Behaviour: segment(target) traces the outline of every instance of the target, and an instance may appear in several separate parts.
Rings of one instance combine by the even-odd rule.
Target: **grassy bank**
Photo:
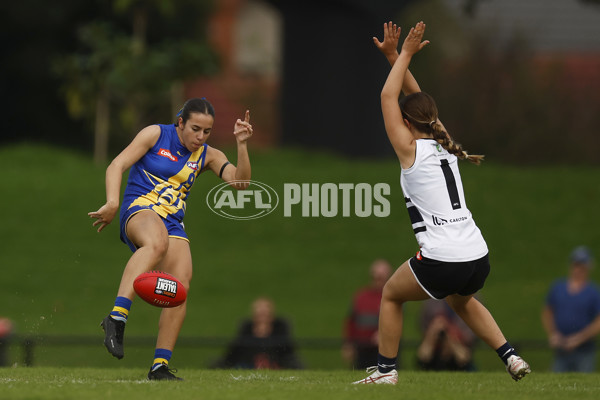
[[[248,314],[250,301],[260,294],[274,298],[279,313],[291,320],[296,337],[339,338],[353,292],[368,281],[367,269],[372,260],[383,256],[398,266],[417,250],[399,185],[399,167],[394,160],[356,160],[303,151],[280,150],[252,153],[253,178],[274,188],[281,195],[285,183],[390,183],[391,214],[387,217],[302,217],[299,209],[294,209],[291,217],[284,217],[282,207],[263,218],[247,221],[227,220],[209,211],[205,194],[220,181],[210,173],[199,177],[188,203],[185,227],[190,237],[195,271],[189,298],[188,315],[181,336],[232,336],[241,318]],[[122,270],[130,252],[119,240],[117,222],[98,235],[86,214],[104,204],[104,166],[95,166],[89,157],[55,148],[21,145],[0,148],[0,168],[4,173],[2,200],[4,213],[0,233],[0,263],[3,271],[2,314],[14,320],[19,335],[100,334],[98,324],[112,305]],[[480,168],[461,163],[467,202],[491,249],[492,272],[481,295],[509,339],[544,339],[539,314],[547,288],[554,279],[565,274],[568,254],[575,245],[588,244],[599,255],[600,233],[594,223],[593,207],[600,202],[600,170],[580,167],[513,167],[486,162]],[[127,335],[154,335],[158,311],[139,300],[133,304]],[[79,365],[101,365],[95,356],[109,357],[101,347],[88,356],[62,351],[41,358],[43,365],[61,365],[75,359]],[[342,365],[337,351],[330,351],[324,358],[310,352],[304,354],[310,367]],[[407,305],[405,338],[418,340],[417,319],[419,304]],[[191,359],[182,356],[185,365],[203,366],[217,351],[209,351]],[[488,368],[487,360],[481,362],[483,370]],[[151,347],[144,354],[151,358]]]

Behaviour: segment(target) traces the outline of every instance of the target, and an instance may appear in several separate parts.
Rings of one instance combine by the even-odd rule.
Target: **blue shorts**
[[[127,237],[126,230],[127,223],[132,216],[142,211],[148,210],[154,212],[151,206],[133,206],[121,214],[120,223],[120,238],[134,253],[137,249],[137,246]],[[183,239],[189,242],[188,236],[185,231],[183,222],[178,220],[171,215],[169,215],[165,218],[161,217],[162,220],[167,230],[169,238],[171,237]]]

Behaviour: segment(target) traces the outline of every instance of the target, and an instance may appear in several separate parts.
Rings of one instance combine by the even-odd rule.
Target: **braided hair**
[[[472,155],[467,153],[460,144],[454,141],[451,137],[444,129],[438,119],[438,110],[434,100],[430,95],[424,92],[417,92],[401,98],[399,103],[403,118],[407,119],[419,132],[432,135],[434,139],[446,150],[460,159],[465,159],[479,166],[484,157],[483,155]]]

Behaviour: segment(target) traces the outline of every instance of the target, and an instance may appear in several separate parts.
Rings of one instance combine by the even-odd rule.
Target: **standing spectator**
[[[302,366],[295,353],[294,345],[291,336],[291,328],[286,320],[275,315],[274,303],[266,297],[259,297],[252,304],[252,317],[242,321],[236,337],[229,347],[223,359],[216,362],[213,366],[219,368],[266,369],[300,369]]]
[[[439,371],[443,370],[460,371],[473,371],[472,352],[476,337],[470,329],[449,306],[446,302],[430,299],[424,302],[421,312],[421,331],[423,335],[423,339],[417,351],[417,360],[419,367],[425,370]]]
[[[378,327],[380,306],[383,288],[392,273],[392,267],[386,260],[378,259],[373,262],[370,268],[371,282],[368,286],[359,290],[354,296],[350,312],[345,321],[344,342],[342,349],[342,357],[355,368],[361,369],[377,363],[378,347]]]
[[[555,282],[550,289],[542,315],[542,321],[547,334],[550,347],[554,349],[554,356],[553,372],[593,372],[595,368],[595,348],[594,337],[600,333],[600,292],[597,286],[589,281],[589,275],[593,265],[593,258],[589,249],[581,245],[573,250],[570,259],[570,265],[568,277]]]

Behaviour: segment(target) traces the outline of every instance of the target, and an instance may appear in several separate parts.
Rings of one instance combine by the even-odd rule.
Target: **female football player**
[[[422,21],[411,29],[404,42],[400,54],[396,51],[400,30],[390,22],[384,26],[384,41],[380,42],[374,37],[374,42],[393,66],[381,93],[381,104],[387,135],[401,164],[401,185],[412,226],[421,250],[415,256],[401,265],[385,285],[380,308],[378,365],[367,370],[371,375],[355,383],[397,384],[396,360],[402,331],[403,303],[430,298],[444,299],[481,339],[496,351],[505,364],[508,372],[515,381],[530,372],[529,365],[519,356],[506,340],[491,314],[473,295],[482,288],[490,269],[487,246],[466,205],[457,159],[466,159],[478,165],[483,157],[469,154],[451,138],[438,118],[438,110],[432,97],[422,92],[408,68],[412,57],[430,42],[422,40],[426,26]],[[398,101],[401,91],[406,95]]]
[[[119,360],[124,356],[123,339],[125,325],[134,295],[133,282],[139,274],[152,270],[159,270],[174,275],[188,290],[192,274],[192,261],[189,243],[183,224],[187,196],[199,174],[206,170],[210,170],[222,179],[238,189],[245,189],[251,177],[251,168],[246,143],[253,133],[248,110],[244,119],[235,121],[233,133],[237,143],[237,167],[230,163],[224,153],[206,144],[213,126],[215,115],[212,105],[205,99],[194,98],[187,101],[179,113],[176,124],[149,126],[141,130],[133,140],[109,165],[106,172],[106,203],[97,211],[88,213],[100,233],[113,219],[119,208],[120,191],[122,174],[131,167],[120,210],[121,239],[134,252],[125,267],[112,312],[100,323],[105,333],[104,343],[109,352]],[[167,366],[186,313],[186,303],[176,307],[162,309],[154,360],[147,377],[152,380],[179,380]]]

